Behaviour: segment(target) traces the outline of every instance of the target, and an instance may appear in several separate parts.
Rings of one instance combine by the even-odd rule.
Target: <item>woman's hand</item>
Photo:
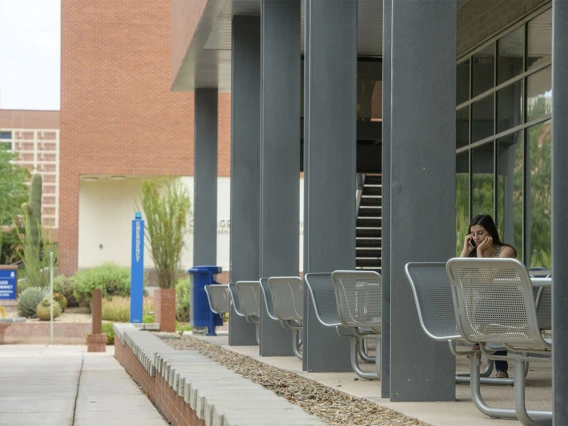
[[[488,236],[477,246],[477,257],[483,257],[483,252],[493,246],[493,241],[492,237]]]
[[[467,234],[465,237],[464,244],[460,257],[469,257],[470,253],[475,249],[474,246],[473,247],[471,243],[473,240],[473,238],[471,234]]]

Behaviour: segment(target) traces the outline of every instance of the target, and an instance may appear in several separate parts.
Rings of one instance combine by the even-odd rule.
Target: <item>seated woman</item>
[[[465,238],[464,245],[460,257],[469,257],[488,258],[492,257],[509,258],[516,258],[517,254],[515,248],[501,242],[494,221],[490,215],[477,215],[472,220],[469,225],[468,233]],[[496,378],[508,378],[508,361],[495,360],[496,374]],[[507,351],[497,351],[494,355],[506,355]],[[475,345],[473,349],[479,349],[479,345]]]

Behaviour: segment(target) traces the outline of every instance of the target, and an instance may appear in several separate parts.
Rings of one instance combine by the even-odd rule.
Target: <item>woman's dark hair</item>
[[[470,222],[468,230],[468,234],[471,234],[471,227],[475,225],[482,226],[489,234],[493,240],[493,244],[494,243],[498,245],[505,245],[511,247],[514,251],[516,257],[516,252],[515,248],[507,244],[501,243],[499,236],[495,223],[492,217],[486,214],[482,214],[474,217]],[[478,251],[474,250],[470,253],[470,257],[477,257],[477,252]]]

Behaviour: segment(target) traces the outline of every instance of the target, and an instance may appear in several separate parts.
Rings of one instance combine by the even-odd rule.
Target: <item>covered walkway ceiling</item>
[[[260,0],[208,0],[204,11],[190,46],[173,83],[172,90],[177,91],[192,91],[198,88],[217,88],[222,92],[231,92],[231,62],[232,16],[239,15],[260,16]],[[382,0],[364,0],[358,2],[358,56],[380,58],[382,54]],[[302,1],[301,27],[302,31],[302,43],[301,50],[303,54],[304,2]]]

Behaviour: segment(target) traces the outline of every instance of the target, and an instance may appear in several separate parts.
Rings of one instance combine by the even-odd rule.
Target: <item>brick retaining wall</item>
[[[154,376],[150,376],[147,371],[132,352],[129,346],[122,344],[119,339],[115,335],[115,356],[120,363],[139,385],[144,390],[160,412],[174,425],[187,426],[205,426],[205,422],[199,419],[194,411],[190,408],[189,404],[172,389],[159,373]]]
[[[46,344],[50,343],[50,322],[37,322],[23,323],[5,323],[0,332],[0,344]],[[54,343],[59,344],[85,344],[87,335],[91,332],[92,327],[90,323],[54,323]]]

